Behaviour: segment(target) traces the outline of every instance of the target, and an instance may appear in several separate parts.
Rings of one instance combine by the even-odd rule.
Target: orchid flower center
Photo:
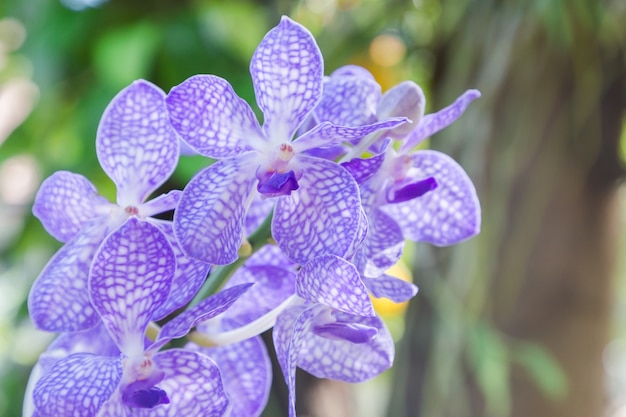
[[[291,194],[291,192],[299,188],[298,180],[301,176],[301,172],[288,168],[295,154],[294,150],[291,144],[287,143],[281,143],[274,151],[272,157],[268,163],[260,166],[256,174],[259,181],[257,188],[260,193],[267,197],[272,197]]]
[[[295,153],[293,148],[291,144],[287,143],[281,143],[275,151],[274,158],[270,166],[276,171],[280,173],[284,172],[287,166],[292,159]]]
[[[153,408],[161,404],[168,404],[170,401],[165,391],[155,385],[162,381],[165,375],[154,363],[150,354],[148,353],[137,359],[125,358],[122,363],[124,374],[123,381],[120,388],[122,402],[129,407],[140,408]]]
[[[134,216],[138,215],[139,211],[139,209],[135,206],[127,206],[124,210],[128,215],[129,216]]]

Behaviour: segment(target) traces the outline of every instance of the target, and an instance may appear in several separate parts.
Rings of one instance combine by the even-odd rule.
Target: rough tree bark
[[[514,366],[510,377],[511,405],[501,414],[519,417],[596,417],[604,414],[605,400],[602,352],[609,339],[613,266],[616,254],[616,191],[624,173],[619,154],[619,142],[626,105],[626,77],[624,9],[605,1],[544,2],[473,0],[460,9],[454,2],[442,2],[443,22],[451,21],[437,50],[433,108],[440,108],[469,87],[479,88],[484,95],[455,126],[438,136],[432,145],[455,155],[477,183],[483,207],[483,235],[455,249],[424,250],[414,272],[422,293],[409,310],[407,334],[398,356],[399,369],[389,416],[489,416],[484,393],[476,387],[466,353],[467,334],[456,321],[451,324],[437,304],[443,295],[438,279],[448,287],[443,291],[460,305],[450,307],[466,324],[485,319],[512,341],[523,340],[539,343],[553,355],[568,379],[568,391],[562,399],[549,398],[531,379],[525,370]],[[459,19],[446,17],[447,9]]]

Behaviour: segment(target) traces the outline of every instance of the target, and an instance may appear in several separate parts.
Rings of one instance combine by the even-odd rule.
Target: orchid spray
[[[289,393],[289,415],[295,416],[295,371],[298,366],[316,376],[351,382],[367,381],[393,365],[393,339],[373,308],[370,295],[403,302],[417,294],[416,286],[384,274],[401,257],[405,239],[451,246],[479,233],[480,206],[471,180],[454,160],[439,152],[414,149],[419,142],[455,121],[480,93],[470,89],[448,108],[424,116],[424,95],[417,85],[406,81],[384,93],[366,69],[347,65],[325,78],[322,55],[310,31],[285,16],[278,25],[267,33],[252,56],[250,71],[263,122],[258,122],[249,104],[237,96],[229,82],[215,75],[195,75],[167,93],[145,80],[136,81],[114,97],[102,116],[95,142],[101,167],[118,188],[115,204],[101,197],[86,177],[66,171],[57,172],[42,183],[32,210],[50,234],[64,243],[33,284],[28,301],[31,318],[39,329],[60,333],[34,367],[25,400],[24,415],[42,417],[77,416],[259,416],[265,407],[272,379],[270,358],[259,334],[272,328],[276,353]],[[196,174],[183,190],[147,199],[172,173],[178,163],[181,144],[216,161]],[[153,217],[173,209],[173,222]]]

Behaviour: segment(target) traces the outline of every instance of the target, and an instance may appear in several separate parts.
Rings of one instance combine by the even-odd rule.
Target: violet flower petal
[[[141,210],[140,215],[144,218],[149,217],[175,209],[182,196],[182,191],[178,190],[170,190],[167,194],[163,194],[147,202],[141,206]]]
[[[361,158],[354,158],[347,162],[341,164],[353,177],[358,184],[361,185],[374,175],[380,168],[385,158],[385,152],[376,155],[370,158],[363,159]]]
[[[164,325],[153,345],[149,346],[149,350],[153,351],[157,350],[166,343],[175,338],[179,338],[187,334],[194,327],[200,323],[210,319],[224,312],[253,284],[247,283],[223,290],[203,300],[198,304],[192,308],[182,313]]]
[[[250,152],[237,157],[216,162],[196,175],[187,185],[174,216],[174,231],[181,246],[189,257],[210,263],[221,265],[232,263],[238,258],[238,251],[243,238],[246,204],[253,190],[253,186],[256,179],[254,170],[250,171],[250,167],[254,167],[255,155]]]
[[[57,171],[45,180],[41,185],[36,195],[33,207],[33,213],[42,223],[47,232],[61,242],[66,242],[73,238],[85,225],[87,221],[101,214],[111,203],[98,194],[93,184],[83,176],[65,171]]]
[[[400,149],[401,153],[409,150],[416,146],[424,140],[447,127],[460,117],[472,101],[482,96],[478,90],[469,90],[464,93],[451,105],[435,113],[429,114],[423,117],[421,121],[407,137]]]
[[[93,305],[121,352],[132,357],[143,352],[145,330],[155,311],[167,300],[176,266],[174,254],[166,238],[159,228],[148,222],[131,217],[116,231],[107,237],[94,258],[89,281],[89,292]]]
[[[193,298],[207,278],[210,268],[210,264],[189,258],[184,254],[177,241],[174,234],[172,222],[150,219],[152,223],[159,227],[170,244],[176,259],[176,270],[172,282],[172,288],[166,302],[157,309],[154,313],[152,319],[154,321],[162,319],[176,310],[184,306]]]
[[[267,137],[278,142],[290,140],[298,127],[315,107],[322,94],[323,68],[323,58],[313,37],[307,29],[284,15],[279,24],[267,33],[257,48],[251,60],[250,71],[258,104],[264,115],[264,129]]]
[[[45,417],[71,416],[82,417],[94,417],[100,408],[115,390],[121,378],[122,372],[120,357],[102,357],[87,353],[76,353],[56,362],[42,377],[36,384],[33,395],[35,407],[40,416]]]
[[[369,215],[369,231],[362,249],[365,262],[361,271],[366,277],[378,277],[388,269],[400,260],[404,248],[405,242],[402,229],[397,222],[379,209],[374,208]]]
[[[481,220],[480,213],[480,205],[474,186],[462,167],[447,155],[433,150],[416,151],[413,155],[413,167],[418,170],[416,176],[421,178],[431,176],[437,180],[439,186],[434,190],[418,198],[400,203],[383,205],[381,209],[395,220],[401,227],[406,238],[416,241],[425,241],[437,246],[445,246],[455,244],[474,236],[479,233]]]
[[[375,376],[391,367],[394,357],[394,342],[384,324],[378,317],[363,317],[337,312],[332,312],[339,322],[360,324],[361,325],[378,329],[378,334],[368,343],[353,343],[346,340],[333,340],[315,335],[313,332],[304,332],[302,336],[297,365],[306,371],[319,378],[326,378],[344,381],[353,383],[362,382]]]
[[[271,199],[263,199],[258,195],[253,198],[245,219],[245,234],[248,236],[255,232],[257,229],[264,221],[271,212],[274,206],[274,201]]]
[[[233,157],[252,149],[256,142],[265,140],[258,122],[250,106],[235,93],[228,81],[213,75],[197,75],[191,77],[172,89],[166,99],[170,119],[174,128],[186,143],[197,152],[205,156],[218,159]]]
[[[278,199],[272,223],[272,235],[287,257],[296,262],[303,264],[316,257],[326,254],[344,256],[351,247],[359,229],[360,215],[360,201],[357,184],[349,173],[338,164],[314,157],[298,156],[304,173],[299,181],[301,188],[289,196],[283,196]]]
[[[396,303],[399,303],[407,301],[416,295],[419,289],[414,284],[395,277],[384,274],[376,278],[369,278],[363,277],[362,279],[364,283],[373,296],[379,298],[387,298]]]
[[[266,348],[261,337],[257,336],[238,343],[211,348],[200,348],[193,345],[188,345],[210,357],[217,365],[220,370],[225,390],[231,401],[228,417],[259,417],[267,404],[272,382],[272,365]]]
[[[361,279],[355,266],[345,260],[333,255],[325,255],[314,259],[303,265],[297,275],[296,288],[297,295],[307,300],[329,306],[334,309],[362,316],[375,316],[374,310],[366,288]]]
[[[381,87],[373,78],[349,75],[339,76],[335,73],[324,82],[322,98],[315,110],[315,116],[319,122],[327,121],[336,125],[349,126],[359,126],[371,124],[376,121],[376,110],[377,104],[381,97]]]
[[[117,187],[117,203],[122,206],[138,206],[170,176],[177,165],[179,154],[178,138],[169,122],[165,105],[165,93],[154,85],[144,80],[138,80],[117,94],[107,107],[99,124],[96,143],[96,150],[101,166]]]
[[[96,218],[79,234],[61,248],[50,260],[31,287],[28,299],[28,307],[30,316],[36,327],[42,330],[57,332],[82,330],[94,327],[100,320],[90,301],[87,290],[89,271],[92,260],[107,231],[107,226]]]

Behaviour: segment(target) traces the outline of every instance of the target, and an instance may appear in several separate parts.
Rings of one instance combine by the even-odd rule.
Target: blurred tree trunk
[[[409,310],[407,333],[397,359],[396,383],[389,415],[418,417],[510,415],[516,417],[602,417],[606,405],[602,353],[609,339],[612,279],[617,237],[616,196],[618,181],[624,177],[618,144],[626,106],[625,9],[595,0],[545,2],[472,0],[459,7],[460,2],[442,1],[441,33],[435,59],[434,110],[446,105],[467,88],[476,87],[484,94],[455,126],[438,135],[431,144],[457,157],[477,184],[483,207],[483,233],[477,238],[456,248],[433,249],[420,246],[415,278],[422,291]],[[493,325],[508,353],[521,341],[535,342],[546,348],[563,370],[569,386],[561,398],[550,397],[530,376],[528,369],[515,364],[508,375],[509,353],[500,358],[486,357],[493,367],[482,376],[492,381],[504,374],[504,387],[475,378],[476,365],[468,351],[478,322]],[[484,344],[488,352],[503,353]]]

